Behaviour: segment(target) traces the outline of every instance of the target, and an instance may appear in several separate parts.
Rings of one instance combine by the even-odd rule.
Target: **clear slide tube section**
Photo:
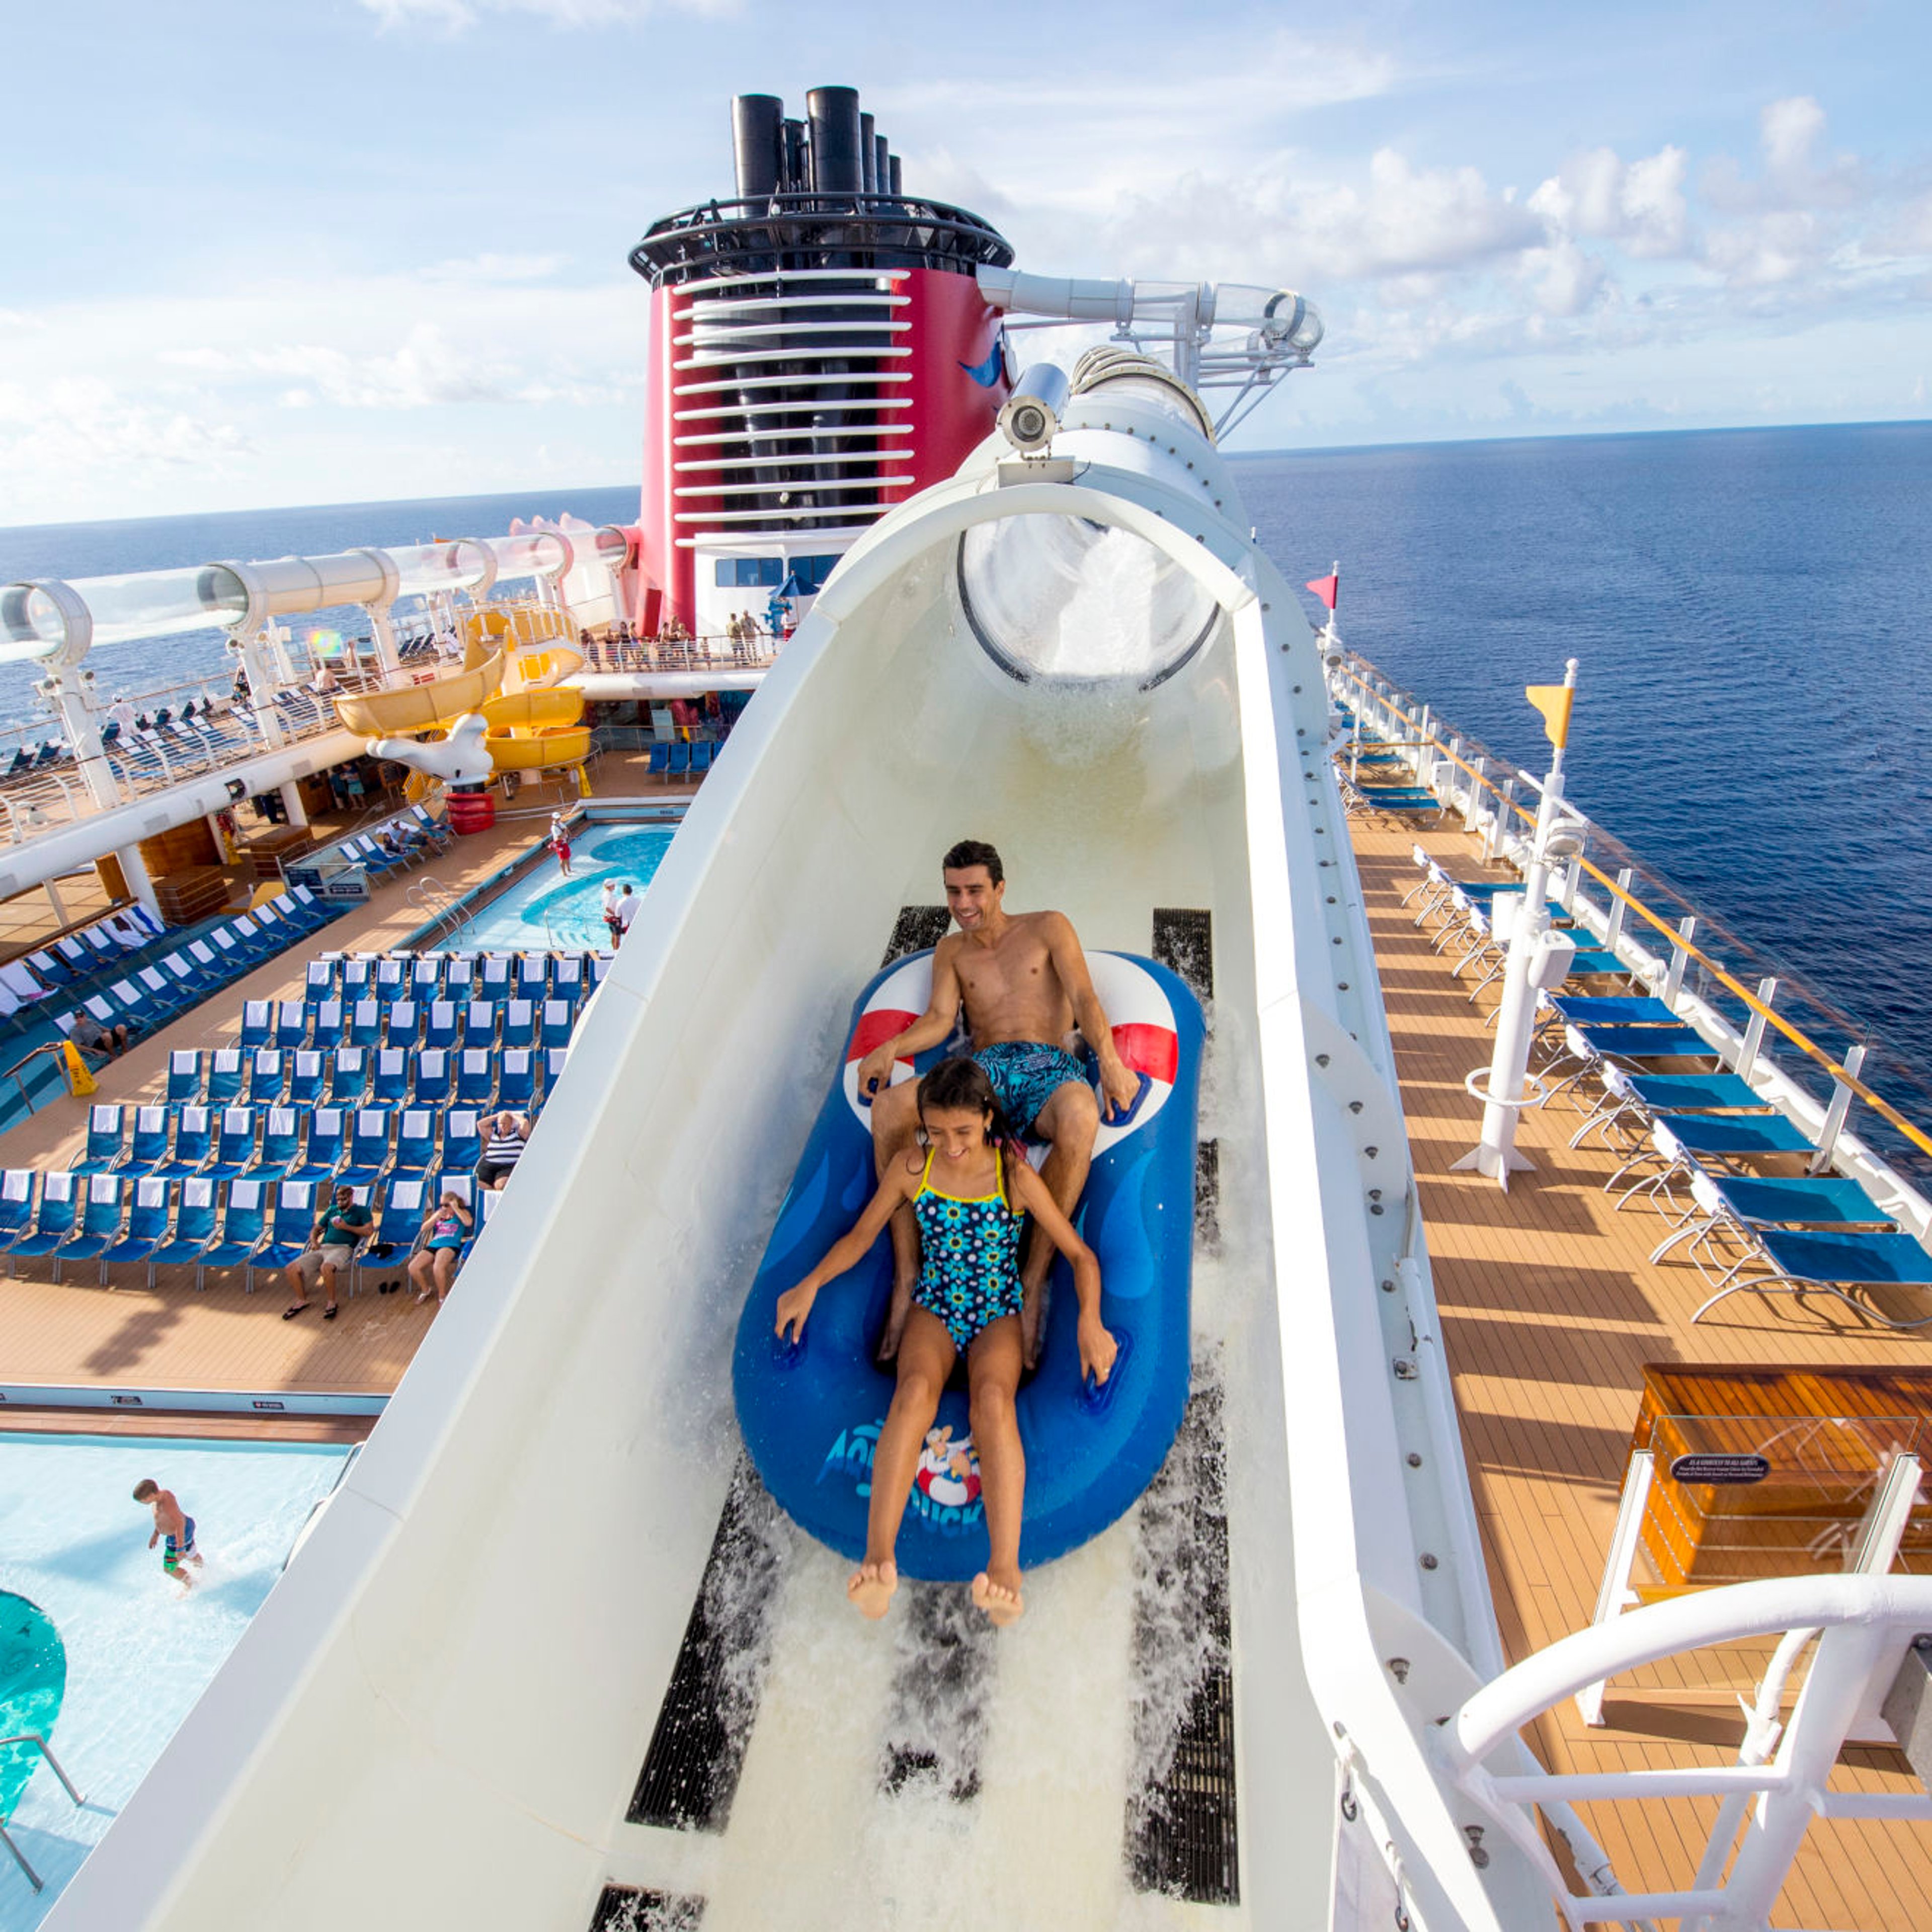
[[[241,578],[224,566],[214,565],[74,580],[65,587],[80,599],[91,620],[91,644],[110,644],[134,638],[158,638],[232,623],[246,615],[250,599]],[[0,592],[0,662],[44,658],[60,654],[74,638],[75,620],[62,606],[64,599],[35,584],[15,584]]]

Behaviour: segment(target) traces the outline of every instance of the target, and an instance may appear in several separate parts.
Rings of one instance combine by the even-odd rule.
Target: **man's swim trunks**
[[[1015,1133],[1028,1132],[1054,1092],[1070,1082],[1086,1084],[1086,1076],[1078,1061],[1057,1046],[1034,1042],[1010,1042],[997,1043],[977,1051],[971,1056],[989,1077],[1007,1127]]]
[[[920,1191],[912,1202],[921,1238],[922,1270],[914,1292],[914,1302],[940,1318],[962,1354],[992,1322],[1022,1310],[1024,1296],[1016,1264],[1022,1215],[1006,1198],[1003,1154],[995,1148],[996,1192],[988,1196],[966,1200],[943,1193],[932,1186],[933,1154],[928,1153]]]
[[[192,1516],[184,1519],[182,1537],[178,1540],[172,1534],[165,1538],[163,1554],[164,1570],[172,1571],[178,1568],[182,1561],[195,1555],[194,1540],[195,1523]]]

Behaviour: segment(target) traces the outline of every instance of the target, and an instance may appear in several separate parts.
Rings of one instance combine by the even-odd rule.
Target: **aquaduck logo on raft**
[[[926,1438],[908,1504],[908,1520],[941,1535],[962,1534],[977,1527],[984,1519],[980,1465],[970,1436],[953,1441],[950,1424],[930,1430]],[[872,1464],[884,1420],[850,1426],[842,1430],[829,1450],[818,1478],[820,1483],[842,1476],[852,1480],[858,1497],[869,1498]]]

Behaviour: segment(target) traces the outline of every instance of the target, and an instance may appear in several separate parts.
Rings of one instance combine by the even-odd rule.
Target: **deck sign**
[[[1753,1484],[1766,1479],[1772,1467],[1768,1458],[1756,1454],[1687,1454],[1675,1457],[1670,1466],[1670,1478],[1676,1482],[1718,1486],[1740,1486]]]

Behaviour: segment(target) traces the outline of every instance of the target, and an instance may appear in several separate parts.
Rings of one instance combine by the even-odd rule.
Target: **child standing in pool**
[[[195,1521],[184,1514],[174,1494],[150,1479],[143,1479],[133,1490],[134,1501],[152,1505],[154,1526],[148,1546],[151,1550],[160,1538],[166,1538],[162,1559],[165,1574],[180,1582],[185,1589],[193,1588],[192,1581],[182,1567],[184,1560],[201,1568],[203,1560],[195,1547]]]
[[[968,1356],[971,1439],[977,1454],[990,1545],[989,1564],[971,1584],[972,1600],[998,1627],[1012,1624],[1023,1613],[1018,1560],[1025,1466],[1014,1406],[1023,1360],[1020,1318],[1024,1297],[1017,1268],[1022,1215],[1028,1213],[1073,1268],[1082,1372],[1104,1383],[1112,1369],[1117,1346],[1101,1320],[1098,1263],[1018,1150],[997,1138],[994,1094],[985,1071],[970,1058],[941,1061],[920,1083],[918,1103],[925,1146],[890,1168],[856,1226],[806,1278],[778,1298],[776,1333],[800,1336],[820,1288],[863,1258],[899,1206],[910,1204],[919,1225],[923,1262],[898,1354],[897,1387],[873,1456],[866,1558],[848,1582],[848,1597],[866,1617],[882,1618],[896,1588],[896,1540],[923,1448],[949,1375],[959,1353]]]

